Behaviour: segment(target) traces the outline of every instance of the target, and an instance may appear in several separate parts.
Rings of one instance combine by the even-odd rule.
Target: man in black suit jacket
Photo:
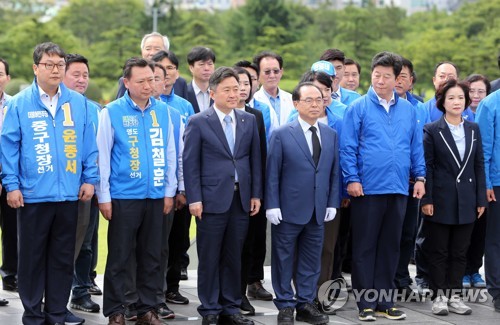
[[[216,57],[214,52],[210,48],[198,46],[200,47],[195,47],[187,54],[187,59],[193,78],[192,82],[187,85],[187,96],[186,98],[193,106],[195,113],[205,110],[213,104],[213,100],[209,97],[209,78],[214,73]]]
[[[258,134],[255,117],[248,113],[234,109],[238,104],[239,88],[237,75],[231,68],[221,67],[210,77],[210,94],[215,104],[205,111],[192,116],[185,130],[185,145],[183,155],[183,167],[187,201],[192,215],[196,216],[197,229],[198,275],[198,294],[201,304],[197,310],[203,317],[202,324],[214,324],[226,322],[232,324],[254,324],[239,313],[241,301],[240,282],[242,249],[249,223],[249,214],[254,217],[259,211],[262,194],[261,173],[261,159]]]

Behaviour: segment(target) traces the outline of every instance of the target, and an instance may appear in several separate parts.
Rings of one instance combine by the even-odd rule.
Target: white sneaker
[[[438,295],[435,299],[432,306],[432,313],[436,315],[440,315],[444,316],[449,314],[448,306],[448,299],[444,296]]]
[[[449,311],[457,314],[464,315],[468,315],[472,313],[472,312],[471,308],[464,304],[461,297],[457,295],[453,295],[449,300],[448,303],[448,307]]]

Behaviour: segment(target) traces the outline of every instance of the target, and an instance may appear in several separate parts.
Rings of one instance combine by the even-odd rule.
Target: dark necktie
[[[321,148],[318,136],[316,127],[312,126],[311,125],[310,130],[312,133],[312,146],[313,152],[312,157],[317,167],[319,160],[321,152]]]

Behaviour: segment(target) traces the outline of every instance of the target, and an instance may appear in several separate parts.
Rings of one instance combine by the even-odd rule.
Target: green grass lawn
[[[97,273],[102,274],[104,273],[107,255],[107,237],[108,221],[101,216],[100,215],[99,223],[99,227],[98,256]],[[190,238],[193,239],[196,235],[196,229],[195,222],[196,221],[192,220],[190,231]],[[0,259],[1,261],[2,252],[0,249]],[[1,235],[1,230],[0,233]]]

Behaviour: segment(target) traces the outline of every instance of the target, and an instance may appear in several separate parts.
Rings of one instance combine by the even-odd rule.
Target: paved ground
[[[374,324],[393,324],[397,323],[414,324],[435,324],[500,325],[500,313],[494,311],[491,301],[491,297],[488,296],[488,301],[480,303],[468,303],[473,310],[470,316],[463,316],[451,314],[447,316],[435,316],[430,312],[431,302],[406,302],[398,304],[406,313],[408,318],[404,321],[393,321],[379,318]],[[189,280],[181,282],[181,293],[190,299],[190,305],[169,305],[176,314],[175,320],[168,321],[169,324],[200,324],[201,320],[196,310],[199,303],[196,292],[196,270],[189,270]],[[0,308],[0,325],[14,325],[21,324],[21,318],[23,310],[21,303],[17,294],[0,290],[0,297],[9,299],[9,306]],[[257,315],[252,317],[256,324],[276,324],[277,311],[272,302],[250,301],[256,309]],[[330,324],[359,324],[357,317],[357,309],[352,294],[344,307],[337,311],[337,316],[330,316]],[[78,315],[86,319],[85,324],[107,324],[107,319],[101,314],[95,314],[73,311]],[[265,267],[265,281],[264,286],[271,292],[270,267]],[[96,302],[102,305],[102,296],[92,296]],[[102,274],[97,280],[102,289]],[[414,275],[414,267],[410,266],[410,270]],[[299,324],[306,324],[301,322],[295,322]],[[134,324],[132,321],[127,324]]]

